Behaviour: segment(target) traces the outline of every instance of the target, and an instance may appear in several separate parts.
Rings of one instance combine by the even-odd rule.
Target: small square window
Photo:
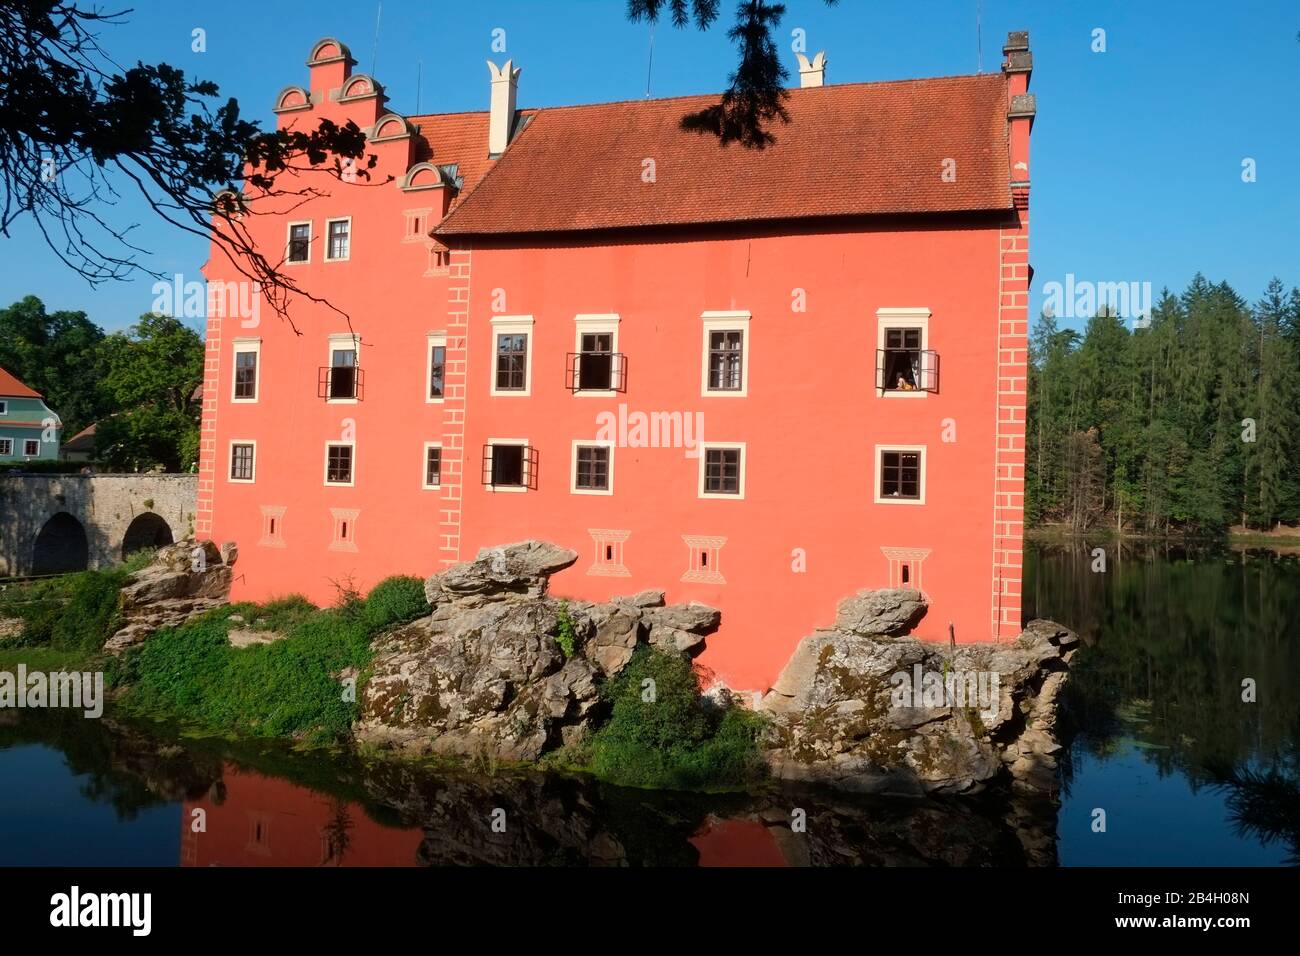
[[[610,491],[610,450],[609,446],[579,445],[576,449],[574,481],[574,490],[585,491]]]
[[[0,415],[8,415],[8,404],[6,400],[0,400]]]
[[[524,477],[525,447],[520,445],[492,445],[491,450],[491,484],[495,487],[524,487]]]
[[[13,443],[12,439],[4,438],[0,438],[0,456],[12,456],[13,452]]]
[[[24,456],[38,456],[40,452],[40,444],[39,440],[24,440]]]
[[[919,501],[922,496],[921,476],[922,454],[919,450],[908,451],[900,450],[883,450],[880,454],[880,498]]]
[[[326,483],[331,484],[352,484],[353,480],[354,448],[350,445],[343,444],[327,444]]]
[[[230,469],[230,481],[250,482],[254,480],[254,464],[255,448],[253,443],[235,442],[231,444]]]
[[[705,453],[703,490],[705,494],[732,495],[741,495],[742,448],[706,448]]]

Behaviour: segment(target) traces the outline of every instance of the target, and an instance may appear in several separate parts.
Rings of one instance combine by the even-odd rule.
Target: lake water
[[[188,740],[112,719],[88,720],[63,712],[0,712],[0,865],[374,865],[485,864],[706,865],[1286,865],[1300,859],[1300,695],[1296,608],[1300,605],[1300,562],[1270,553],[1108,547],[1106,572],[1094,572],[1090,547],[1034,548],[1027,563],[1026,611],[1075,627],[1083,637],[1066,703],[1073,730],[1059,799],[1007,797],[917,801],[859,797],[775,786],[749,795],[685,795],[626,790],[570,775],[439,773],[410,764],[297,754],[280,747]],[[1242,682],[1254,681],[1254,703],[1242,702]]]

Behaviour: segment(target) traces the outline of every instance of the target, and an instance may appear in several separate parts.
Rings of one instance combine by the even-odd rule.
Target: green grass
[[[4,646],[0,651],[0,671],[15,673],[18,665],[23,664],[29,672],[36,671],[51,672],[96,670],[96,658],[79,651],[71,650],[57,650],[46,647],[16,647]]]
[[[0,594],[0,616],[23,620],[22,632],[7,646],[44,647],[62,651],[77,651],[87,654],[97,651],[120,626],[119,592],[131,574],[148,564],[154,557],[151,550],[134,553],[126,562],[105,570],[83,572],[7,586]]]
[[[605,780],[622,785],[660,789],[699,790],[738,788],[755,781],[764,774],[757,740],[763,718],[734,705],[716,705],[702,698],[689,660],[643,646],[615,679],[603,685],[602,694],[613,706],[609,718],[586,746],[585,760],[590,771]]]
[[[234,736],[291,738],[319,746],[345,740],[358,713],[357,699],[371,660],[370,640],[383,628],[429,613],[419,579],[397,577],[380,582],[366,600],[349,599],[336,608],[316,609],[299,597],[281,599],[262,606],[246,603],[218,609],[176,628],[164,629],[118,660],[110,676],[113,685],[127,687],[118,705],[127,713],[171,720],[206,731]],[[230,647],[227,636],[232,613],[242,615],[245,627],[276,630],[286,636],[281,641],[242,648]],[[356,693],[349,700],[341,674],[346,670],[356,675]]]

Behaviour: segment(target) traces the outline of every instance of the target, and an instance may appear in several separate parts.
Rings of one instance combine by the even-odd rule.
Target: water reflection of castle
[[[218,783],[202,798],[183,802],[180,865],[188,866],[415,866],[423,832],[420,828],[393,828],[376,823],[359,804],[337,799],[295,785],[287,781],[244,771],[227,764]],[[202,810],[206,832],[194,832],[195,810]]]

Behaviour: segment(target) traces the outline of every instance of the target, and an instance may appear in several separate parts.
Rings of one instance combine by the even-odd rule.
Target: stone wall
[[[187,474],[103,474],[93,475],[29,474],[0,476],[0,576],[31,574],[48,569],[48,562],[56,552],[75,564],[83,533],[85,565],[93,569],[120,562],[129,531],[137,543],[169,543],[157,537],[179,540],[192,534],[196,503],[197,475]],[[39,539],[46,565],[37,554]]]

